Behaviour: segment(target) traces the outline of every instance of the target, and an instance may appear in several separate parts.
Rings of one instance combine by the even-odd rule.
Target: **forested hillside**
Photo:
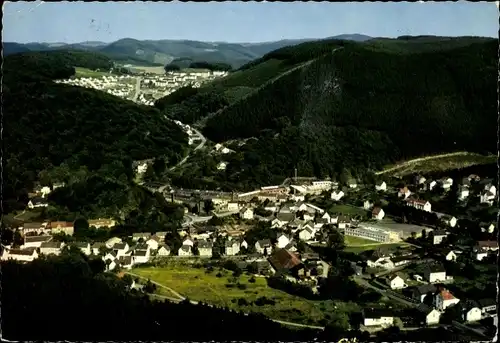
[[[389,162],[432,153],[460,150],[480,152],[496,151],[496,133],[497,111],[496,78],[498,43],[493,40],[467,38],[463,41],[446,39],[442,43],[421,39],[410,43],[406,40],[394,40],[388,45],[349,42],[333,53],[334,42],[305,43],[294,47],[286,48],[267,54],[296,63],[319,56],[308,64],[260,88],[242,101],[237,101],[208,120],[204,132],[209,139],[219,142],[231,139],[258,137],[258,142],[247,143],[242,149],[243,158],[229,165],[226,175],[230,179],[239,180],[246,179],[272,180],[276,175],[288,176],[296,166],[300,175],[337,175],[343,168],[360,175],[371,169],[377,169]],[[241,73],[240,78],[253,73],[259,66],[258,62]],[[264,56],[261,63],[266,63],[269,57]],[[434,51],[428,47],[434,43]]]
[[[162,211],[163,205],[152,201],[144,201],[150,196],[137,189],[132,182],[134,176],[132,165],[134,160],[157,158],[165,168],[176,163],[183,157],[187,147],[187,137],[178,126],[167,120],[154,108],[139,105],[99,91],[53,83],[52,78],[67,77],[74,73],[74,66],[90,68],[96,68],[106,65],[107,57],[94,59],[94,55],[81,52],[51,53],[33,53],[8,56],[4,62],[3,107],[4,119],[3,194],[4,210],[20,209],[26,206],[28,193],[36,180],[48,185],[57,182],[66,182],[69,186],[51,193],[50,204],[55,206],[55,216],[65,218],[80,213],[90,217],[103,215],[127,218],[128,214],[142,206],[141,211],[151,214],[151,208],[157,207]]]

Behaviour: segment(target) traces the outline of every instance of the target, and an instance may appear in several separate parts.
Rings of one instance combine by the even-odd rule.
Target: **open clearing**
[[[75,68],[75,77],[90,77],[99,78],[105,76],[113,75],[108,72],[104,71],[94,71],[86,68],[76,67]]]
[[[338,204],[340,205],[333,205],[328,211],[330,214],[335,213],[339,213],[347,215],[355,215],[366,216],[367,212],[367,211],[357,207],[348,205],[344,205]]]
[[[464,152],[452,153],[419,158],[408,161],[402,162],[392,166],[389,166],[382,171],[376,173],[376,175],[386,174],[388,173],[397,177],[418,173],[423,173],[436,172],[464,168],[476,165],[495,163],[497,160],[497,156],[493,155],[486,156],[474,153]]]
[[[344,240],[347,247],[350,246],[355,245],[374,244],[380,244],[380,243],[376,241],[358,237],[350,236],[344,236]]]
[[[133,65],[129,67],[129,68],[143,72],[156,74],[160,75],[164,75],[165,73],[164,67],[160,66],[139,66]]]
[[[362,246],[348,246],[343,250],[346,252],[350,252],[358,254],[363,252],[365,251],[374,250],[380,247],[392,249],[396,249],[398,247],[403,247],[408,246],[408,244],[403,242],[399,243],[387,243],[389,244],[381,243],[376,243],[375,241],[375,244],[366,245]]]
[[[191,300],[200,301],[245,312],[259,312],[273,319],[283,320],[311,325],[318,324],[325,314],[334,310],[333,305],[349,307],[355,310],[356,305],[351,304],[333,303],[333,301],[311,301],[268,287],[265,278],[257,277],[254,283],[248,282],[250,276],[243,274],[238,279],[239,283],[245,285],[247,289],[239,289],[236,285],[230,289],[225,285],[230,283],[228,279],[232,278],[232,273],[224,270],[222,278],[215,275],[220,271],[216,269],[208,274],[203,268],[192,268],[184,266],[136,268],[132,271],[137,274],[150,279],[173,289]],[[260,297],[264,297],[274,300],[276,304],[259,306],[252,304],[245,306],[239,306],[237,302],[240,297],[251,303]]]

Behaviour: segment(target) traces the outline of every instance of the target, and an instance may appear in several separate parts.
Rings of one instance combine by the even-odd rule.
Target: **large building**
[[[361,226],[354,227],[346,227],[344,230],[344,235],[348,236],[352,236],[356,237],[363,238],[379,242],[384,242],[399,241],[399,235],[395,240],[393,232],[383,230],[376,228],[365,226]]]

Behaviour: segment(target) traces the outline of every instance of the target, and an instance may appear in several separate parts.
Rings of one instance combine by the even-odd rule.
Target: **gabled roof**
[[[491,241],[478,241],[477,243],[478,247],[483,248],[498,248],[498,244],[499,245],[497,241],[489,240]]]
[[[388,309],[378,308],[370,308],[366,309],[363,309],[363,312],[364,318],[374,318],[389,317],[393,317],[393,315],[394,315],[392,311]]]
[[[31,199],[30,200],[32,204],[38,204],[47,203],[47,200],[45,198],[37,196],[38,197],[35,197]]]
[[[41,236],[25,236],[24,241],[26,243],[45,242],[51,241],[54,238],[51,236],[47,235],[43,235]]]
[[[180,250],[182,250],[186,252],[192,251],[191,250],[191,246],[189,245],[182,245],[180,248]]]
[[[443,299],[444,300],[450,300],[455,299],[455,296],[449,291],[444,289],[440,291],[438,295],[440,295]]]
[[[435,264],[430,264],[426,265],[426,270],[430,272],[431,273],[445,272],[446,271],[443,265],[439,263],[433,263]]]
[[[433,233],[434,236],[446,236],[447,234],[445,230],[434,230]]]
[[[285,249],[277,249],[270,255],[268,259],[271,264],[275,270],[279,271],[284,270],[290,270],[298,266],[302,263],[298,257],[294,254],[290,252]]]
[[[127,243],[116,243],[115,245],[114,243],[113,249],[116,250],[124,250],[126,247]]]
[[[118,259],[120,264],[125,265],[131,265],[132,263],[132,257],[130,256],[122,256]]]
[[[495,300],[496,299],[490,298],[484,298],[477,301],[479,306],[482,308],[491,306],[495,305],[496,306],[497,304]]]
[[[23,228],[26,229],[40,229],[42,227],[42,223],[34,222],[30,222],[26,223],[23,223]]]
[[[147,254],[147,250],[135,250],[134,252],[134,256],[146,256]]]
[[[73,243],[75,247],[80,248],[88,248],[90,244],[87,242],[76,242],[74,243]]]
[[[425,295],[429,293],[434,293],[437,291],[437,287],[435,285],[431,284],[425,284],[415,287],[414,292],[415,292],[420,295]]]
[[[213,245],[212,243],[204,240],[200,240],[202,241],[198,241],[198,248],[201,249],[212,249]]]
[[[374,207],[372,211],[373,216],[374,215],[378,215],[382,210],[382,208],[378,207]]]
[[[290,222],[294,220],[295,218],[295,214],[293,213],[278,213],[276,217],[276,218],[282,222]]]
[[[41,248],[61,248],[62,246],[62,242],[50,241],[48,242],[43,242],[40,247]]]
[[[33,255],[36,250],[35,248],[25,248],[23,249],[12,249],[8,250],[9,255],[18,255],[29,256]]]

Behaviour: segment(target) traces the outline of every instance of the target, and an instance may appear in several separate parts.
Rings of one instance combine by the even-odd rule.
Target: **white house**
[[[363,317],[364,321],[363,322],[364,326],[382,326],[386,327],[394,325],[394,318],[392,314],[388,313],[388,311],[381,309],[364,309],[363,312]]]
[[[140,239],[144,240],[144,241],[149,239],[151,237],[151,233],[147,232],[140,232],[138,233],[133,233],[132,236],[132,240],[135,242],[140,240]]]
[[[114,270],[117,266],[117,263],[113,260],[107,259],[109,260],[104,260],[105,266],[105,271],[110,271]]]
[[[440,180],[441,187],[445,190],[449,190],[453,184],[453,179],[451,178],[447,178],[445,177]]]
[[[160,239],[158,237],[154,236],[153,236],[144,243],[149,246],[149,248],[153,250],[157,250],[160,243]]]
[[[442,265],[440,264],[433,264],[431,265],[427,265],[424,271],[424,277],[428,282],[433,283],[434,283],[447,280],[446,279],[446,271]]]
[[[443,240],[447,237],[447,233],[445,231],[441,230],[435,230],[433,233],[433,244],[436,245],[441,244]]]
[[[248,248],[248,244],[246,240],[244,239],[240,241],[241,248],[249,249]]]
[[[376,191],[386,191],[387,189],[387,185],[385,181],[381,182],[380,184],[376,185],[375,186]]]
[[[403,197],[403,199],[406,199],[412,194],[410,190],[405,186],[406,187],[401,188],[398,193],[398,197]]]
[[[455,227],[457,223],[457,218],[453,216],[446,216],[446,215],[441,218],[441,219],[445,224],[451,227]]]
[[[157,253],[158,256],[169,256],[171,251],[169,246],[165,244],[159,246]]]
[[[464,186],[460,186],[458,192],[458,199],[462,201],[469,197],[470,193],[469,188]]]
[[[496,188],[493,184],[489,183],[485,185],[484,190],[493,194],[493,196],[496,196]]]
[[[365,210],[370,210],[374,205],[373,203],[367,200],[365,201],[364,202],[363,206]]]
[[[113,237],[109,239],[105,242],[106,247],[108,248],[112,248],[115,244],[120,243],[123,241],[119,238],[117,237]]]
[[[64,242],[60,242],[51,241],[47,242],[43,242],[40,247],[40,253],[46,255],[55,254],[53,255],[58,255],[62,252],[61,251],[65,244]]]
[[[416,181],[417,184],[420,185],[424,184],[426,182],[426,178],[422,176],[417,176],[415,181]]]
[[[302,228],[299,232],[299,239],[303,241],[309,241],[313,238],[315,233],[313,229],[309,227],[304,227],[306,228]]]
[[[239,253],[240,249],[240,243],[236,240],[229,240],[225,242],[225,255],[229,256],[233,256]]]
[[[185,237],[182,243],[184,245],[188,245],[192,247],[194,246],[194,242],[190,237],[186,237],[186,239]]]
[[[357,187],[357,182],[354,180],[350,180],[348,183],[348,187],[352,189],[358,188]]]
[[[345,195],[343,191],[339,190],[341,191],[333,191],[331,194],[331,199],[335,201],[338,201]]]
[[[470,302],[466,302],[462,307],[462,310],[463,320],[467,322],[476,322],[481,320],[482,318],[482,312],[480,308],[474,304]]]
[[[492,205],[495,199],[495,194],[489,191],[484,191],[480,193],[479,198],[480,196],[480,201],[481,203],[485,203],[489,205]]]
[[[272,245],[271,246],[271,241],[268,239],[263,239],[265,240],[260,240],[255,243],[255,248],[258,253],[263,254],[267,248],[267,253],[271,253]]]
[[[124,256],[126,256],[129,251],[130,248],[128,244],[126,243],[116,243],[112,248],[116,253],[118,258]]]
[[[145,250],[136,250],[133,252],[133,256],[134,264],[141,264],[149,262],[150,256],[150,250],[149,248]]]
[[[326,211],[322,216],[321,218],[327,220],[327,223],[330,223],[331,221],[331,217]]]
[[[25,236],[24,239],[24,243],[21,248],[39,248],[44,242],[48,242],[52,241],[53,237],[49,235],[43,235],[39,236]]]
[[[452,250],[451,250],[446,253],[445,258],[448,261],[456,261],[457,257],[456,253]]]
[[[429,326],[439,324],[440,319],[441,315],[441,312],[425,304],[420,304],[417,308],[423,315],[425,319],[425,323]]]
[[[404,280],[404,279],[399,276],[400,275],[397,275],[393,276],[388,279],[389,283],[391,289],[402,289],[407,287],[407,285]]]
[[[179,256],[192,256],[192,246],[190,245],[184,245],[179,248],[178,253]]]
[[[230,212],[238,211],[239,209],[239,203],[237,202],[228,202],[227,206],[227,210]]]
[[[74,243],[75,247],[79,248],[86,256],[91,255],[91,253],[92,253],[90,244],[85,242],[78,242]]]
[[[28,207],[31,209],[44,207],[48,207],[48,203],[46,199],[41,197],[35,197],[31,199],[30,199],[28,203]]]
[[[277,238],[277,247],[280,248],[284,248],[290,243],[290,239],[287,235],[283,234],[279,234]]]
[[[249,208],[243,208],[240,212],[240,218],[250,220],[254,218],[254,213],[253,209]]]
[[[198,242],[198,248],[199,256],[202,257],[211,257],[213,252],[213,245],[212,243],[208,241],[203,240]]]
[[[432,180],[428,180],[424,183],[426,184],[426,188],[430,191],[431,191],[436,187],[437,183],[436,181]]]
[[[132,268],[134,264],[134,259],[131,257],[133,256],[120,256],[116,261],[120,264],[122,268],[126,269],[130,269]]]
[[[227,163],[225,162],[221,162],[217,165],[217,169],[220,170],[225,170],[227,167]]]
[[[422,210],[427,212],[431,212],[431,205],[428,201],[415,199],[406,199],[406,202],[407,206],[411,206],[417,209]]]
[[[384,218],[385,214],[384,210],[383,209],[379,207],[375,207],[372,211],[372,219],[381,220]]]
[[[460,302],[460,300],[454,296],[451,292],[445,289],[441,289],[435,297],[435,306],[437,310],[443,311],[448,307],[458,303]]]
[[[5,249],[3,252],[2,256],[2,260],[10,260],[8,259],[16,260],[22,262],[31,262],[36,259],[37,259],[39,255],[38,254],[36,250],[36,248],[32,247],[33,248],[17,249]]]

